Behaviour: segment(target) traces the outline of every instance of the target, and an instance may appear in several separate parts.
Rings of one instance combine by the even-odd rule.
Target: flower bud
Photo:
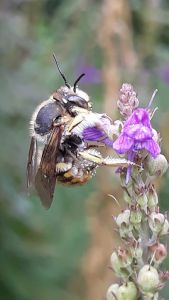
[[[160,234],[160,236],[162,236],[168,234],[169,230],[169,223],[165,216],[161,213],[152,212],[149,217],[149,223],[150,229],[151,229],[153,233]]]
[[[133,225],[138,224],[140,224],[142,219],[142,215],[141,211],[133,208],[131,210],[130,217],[130,221]]]
[[[130,210],[127,209],[125,210],[117,216],[116,221],[116,223],[119,228],[119,232],[121,237],[125,238],[126,237],[132,236],[132,230],[133,228],[131,223],[130,222]]]
[[[124,201],[129,204],[131,203],[131,198],[127,192],[125,190],[124,193]]]
[[[147,211],[147,205],[148,201],[147,196],[145,193],[140,193],[142,194],[138,195],[137,199],[137,203],[140,205],[141,209],[145,211],[146,213]]]
[[[149,251],[152,253],[153,259],[158,265],[162,263],[162,262],[167,256],[167,250],[165,246],[164,245],[164,244],[157,242],[159,243],[156,243],[153,245],[149,247]]]
[[[127,83],[124,83],[121,88],[120,91],[119,100],[117,101],[117,105],[121,114],[125,117],[129,117],[132,113],[135,108],[138,107],[139,103],[139,101],[136,95],[136,93],[133,88],[133,86]]]
[[[150,211],[154,211],[158,204],[158,196],[154,188],[150,188],[147,194],[148,202],[148,207]]]
[[[159,294],[157,293],[153,294],[155,293],[145,293],[143,296],[142,300],[158,300],[159,298]]]
[[[135,258],[135,259],[139,265],[139,262],[141,265],[143,261],[142,259],[143,253],[143,249],[140,245],[139,243],[135,244],[134,244],[130,246],[129,244],[129,246],[131,254],[132,257]]]
[[[120,300],[136,300],[137,298],[137,289],[134,283],[132,282],[127,282],[127,283],[120,286],[117,293],[117,299]]]
[[[112,268],[117,275],[122,276],[128,276],[128,273],[131,271],[130,268],[132,262],[132,258],[128,252],[125,249],[119,248],[118,252],[114,251],[112,254],[110,259]]]
[[[161,176],[167,171],[168,167],[168,163],[164,155],[160,154],[155,158],[153,158],[153,157],[149,155],[146,160],[146,166],[148,171],[151,177],[152,176]]]
[[[160,236],[163,236],[168,234],[169,232],[169,223],[167,219],[166,220],[166,216],[165,218],[162,229],[160,233]]]
[[[159,277],[159,275],[156,269],[153,267],[149,265],[144,265],[141,269],[138,274],[137,282],[140,288],[143,292],[153,292],[157,290],[160,282]]]
[[[106,299],[109,300],[117,300],[117,292],[119,288],[119,285],[117,284],[112,284],[108,289],[106,295]]]
[[[127,209],[125,210],[117,216],[116,220],[116,224],[118,225],[119,228],[122,224],[125,224],[127,227],[130,223],[130,211],[131,210]]]

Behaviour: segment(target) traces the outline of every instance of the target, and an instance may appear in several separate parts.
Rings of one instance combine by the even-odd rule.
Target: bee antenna
[[[67,81],[66,78],[62,72],[59,66],[58,62],[54,53],[53,52],[53,57],[56,64],[58,70],[64,81],[66,86],[69,88],[70,88],[70,86]]]
[[[85,77],[85,73],[82,73],[76,80],[74,84],[73,91],[76,92],[77,84],[84,75]]]

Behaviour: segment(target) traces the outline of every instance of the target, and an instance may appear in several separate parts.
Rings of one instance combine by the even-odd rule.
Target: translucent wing
[[[43,205],[48,209],[51,205],[53,198],[54,191],[56,182],[56,162],[57,154],[61,137],[62,131],[62,126],[57,126],[59,127],[54,127],[52,131],[49,139],[48,144],[45,145],[42,155],[41,161],[37,173],[35,177],[35,187]]]
[[[32,137],[31,140],[28,156],[27,169],[27,187],[34,183],[34,180],[37,168],[37,160],[38,154],[37,145],[37,141],[35,137]]]

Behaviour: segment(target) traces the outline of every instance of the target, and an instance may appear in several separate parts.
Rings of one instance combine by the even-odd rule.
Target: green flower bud
[[[127,227],[130,223],[130,211],[131,210],[127,209],[125,210],[117,216],[116,220],[116,224],[118,225],[119,228],[122,224],[125,224]]]
[[[129,244],[131,255],[134,259],[135,257],[135,259],[137,262],[137,263],[142,265],[143,261],[142,257],[143,255],[143,249],[139,244],[139,242],[136,246],[136,244],[133,244],[133,246],[130,246]]]
[[[134,283],[132,282],[127,282],[127,283],[120,286],[117,293],[117,299],[120,300],[136,300],[137,298],[137,289]]]
[[[126,277],[131,272],[131,268],[130,267],[132,262],[132,258],[131,256],[126,250],[119,248],[118,252],[114,251],[112,254],[110,259],[112,268],[114,271],[118,276],[122,276]]]
[[[142,300],[158,300],[159,298],[159,294],[157,293],[153,294],[155,293],[146,293],[142,295],[144,296],[143,297]]]
[[[108,289],[106,295],[106,299],[109,300],[117,300],[117,294],[119,287],[119,285],[117,284],[112,284]]]
[[[129,204],[131,204],[131,198],[127,192],[125,190],[124,193],[124,201]]]
[[[160,233],[160,236],[163,236],[168,234],[169,232],[169,222],[166,218],[165,216],[165,218],[162,229]]]
[[[160,234],[160,236],[162,236],[168,234],[169,230],[169,223],[165,216],[161,213],[152,212],[149,217],[149,223],[150,229],[151,229],[153,233]]]
[[[131,223],[130,222],[130,210],[127,209],[125,210],[117,216],[116,221],[116,223],[119,228],[119,232],[121,237],[123,238],[128,237],[132,237],[132,231],[133,227]]]
[[[146,213],[147,211],[147,205],[148,201],[147,196],[144,192],[143,194],[138,195],[137,199],[137,203],[140,205],[141,209],[145,211]]]
[[[114,251],[111,256],[110,259],[111,264],[112,268],[113,269],[115,273],[119,275],[121,273],[122,263],[119,258],[116,252]]]
[[[158,288],[160,282],[159,275],[156,269],[153,267],[149,265],[144,265],[141,269],[138,274],[137,282],[140,288],[143,292],[148,292],[152,293],[156,291]]]
[[[138,224],[140,224],[142,219],[142,215],[141,211],[140,211],[136,209],[131,209],[130,216],[130,221],[133,225]]]
[[[157,208],[158,202],[158,196],[154,188],[153,188],[149,189],[149,190],[147,194],[148,202],[148,207],[150,210],[151,211],[155,211],[156,206]]]
[[[155,158],[153,158],[153,157],[149,155],[146,160],[146,167],[151,177],[152,176],[161,176],[167,171],[168,167],[168,163],[164,155],[160,154]]]

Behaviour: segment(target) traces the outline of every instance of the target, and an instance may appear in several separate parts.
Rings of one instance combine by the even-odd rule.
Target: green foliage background
[[[95,179],[84,187],[70,188],[57,187],[53,206],[49,211],[45,211],[41,206],[36,195],[29,195],[26,189],[25,169],[29,144],[28,123],[34,108],[43,100],[47,99],[52,91],[59,87],[63,83],[52,61],[52,52],[55,52],[68,79],[73,82],[77,74],[78,63],[82,60],[101,71],[104,63],[102,49],[97,45],[96,33],[100,25],[100,17],[103,1],[74,0],[46,0],[40,1],[36,0],[4,1],[0,2],[0,74],[1,78],[0,83],[0,134],[1,138],[0,157],[0,283],[0,297],[4,300],[44,300],[51,299],[76,300],[85,299],[85,286],[72,288],[73,283],[80,275],[79,271],[80,259],[84,255],[89,243],[86,220],[85,209],[86,200],[91,191],[95,189]],[[155,124],[158,129],[168,116],[169,106],[168,96],[169,88],[169,0],[160,1],[155,21],[157,27],[155,35],[147,33],[146,22],[153,16],[146,13],[146,1],[129,1],[132,18],[131,28],[133,31],[134,47],[140,54],[140,69],[136,70],[136,77],[127,78],[127,72],[123,72],[122,81],[132,81],[143,99],[148,99],[155,88],[160,89],[156,100],[160,111],[155,117]],[[88,82],[81,85],[90,95],[93,100],[95,110],[102,110],[104,94],[103,83],[101,79],[98,84]],[[168,176],[166,176],[161,193],[161,203],[164,210],[168,210],[169,202]],[[164,151],[168,156],[167,147],[169,137],[166,133],[164,144]],[[162,292],[167,295],[168,287]],[[166,127],[163,132],[168,132]]]

